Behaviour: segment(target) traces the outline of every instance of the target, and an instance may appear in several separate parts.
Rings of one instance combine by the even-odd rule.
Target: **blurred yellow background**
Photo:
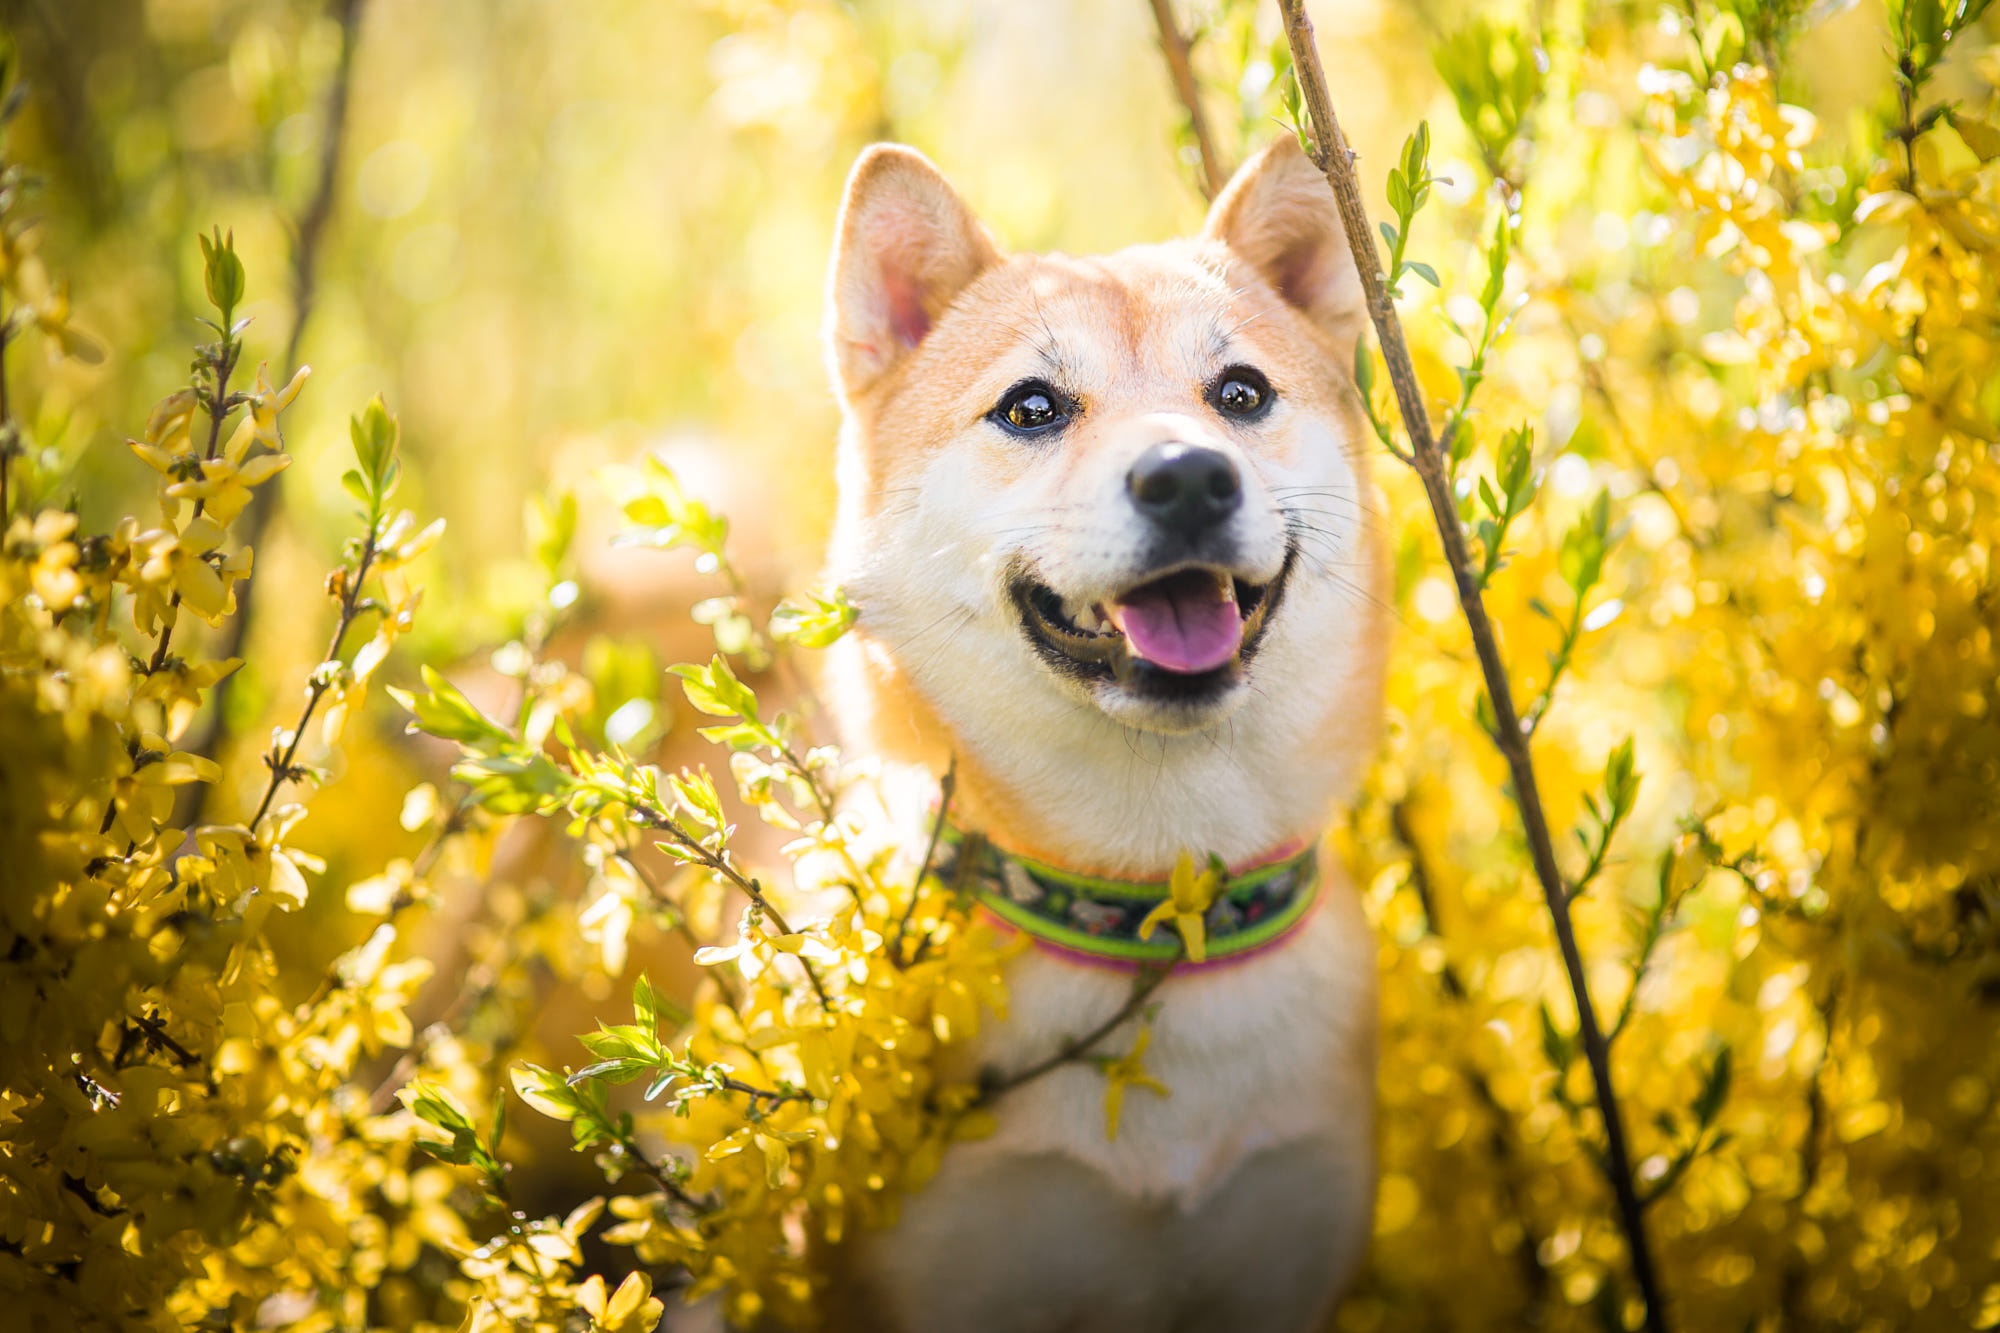
[[[249,662],[229,702],[235,801],[264,783],[254,755],[324,644],[323,570],[350,526],[346,418],[378,391],[401,416],[409,473],[399,503],[450,520],[406,662],[457,663],[475,691],[482,655],[517,634],[540,587],[521,540],[523,503],[559,487],[584,496],[578,625],[648,644],[664,662],[707,654],[686,605],[710,592],[685,555],[613,550],[598,470],[656,451],[733,522],[735,554],[761,607],[812,580],[831,506],[835,409],[819,357],[822,280],[843,176],[862,145],[897,138],[931,154],[1008,247],[1090,252],[1189,232],[1203,215],[1194,163],[1144,0],[332,0],[4,0],[32,93],[14,152],[42,175],[43,250],[110,360],[20,377],[28,415],[97,526],[141,503],[146,482],[120,443],[185,375],[202,285],[197,231],[232,228],[251,276],[247,362],[281,363],[298,323],[293,264],[329,152],[328,94],[353,64],[299,356],[315,375],[285,423],[294,464],[259,556]],[[1603,996],[1624,993],[1629,922],[1689,814],[1755,843],[1800,918],[1760,927],[1757,895],[1716,868],[1664,945],[1620,1065],[1638,1111],[1684,1107],[1719,1041],[1738,1053],[1733,1152],[1705,1154],[1656,1216],[1676,1289],[1729,1328],[1756,1327],[1777,1301],[1856,1330],[2000,1324],[1991,1036],[1976,947],[1948,985],[1924,970],[1936,905],[1992,859],[1991,812],[1911,755],[1959,755],[1962,781],[1994,734],[1984,711],[1872,768],[1856,728],[1872,671],[1778,651],[1813,641],[1813,625],[1758,617],[1859,566],[1821,557],[1863,519],[1846,501],[1842,431],[1761,423],[1746,362],[1697,355],[1759,288],[1694,244],[1636,148],[1650,62],[1685,62],[1689,28],[1757,5],[1419,3],[1317,3],[1322,56],[1379,218],[1383,174],[1419,118],[1436,128],[1440,196],[1418,244],[1462,302],[1479,275],[1480,170],[1429,52],[1477,16],[1578,36],[1534,160],[1518,284],[1536,297],[1492,382],[1488,447],[1513,413],[1542,431],[1550,497],[1496,600],[1517,670],[1532,678],[1551,633],[1525,609],[1552,585],[1563,526],[1600,486],[1613,492],[1625,536],[1609,586],[1629,608],[1601,654],[1571,678],[1536,753],[1560,832],[1617,739],[1635,732],[1646,784],[1621,857],[1582,914]],[[1415,487],[1382,467],[1398,550],[1399,653],[1388,758],[1349,837],[1384,944],[1388,1112],[1377,1268],[1343,1326],[1481,1328],[1493,1308],[1589,1307],[1622,1253],[1601,1212],[1587,1140],[1550,1090],[1572,1075],[1542,1067],[1536,1010],[1562,989],[1493,757],[1476,734],[1462,632]],[[1800,213],[1853,212],[1894,96],[1882,8],[1830,4],[1774,60],[1779,94],[1819,117]],[[393,829],[402,791],[444,768],[386,706],[331,759],[349,773],[300,830],[342,885],[415,843]],[[1269,5],[1195,6],[1212,116],[1231,160],[1275,133]],[[1455,354],[1418,293],[1404,308],[1434,397],[1450,397]],[[1815,914],[1879,865],[1921,887],[1837,919]],[[1882,1033],[1915,1032],[1941,993],[1949,1029],[1875,1063]],[[361,931],[329,893],[279,931]],[[1906,856],[1869,847],[1853,811],[1881,804]],[[1937,96],[1990,97],[1970,57],[1939,74]],[[544,1032],[577,1032],[611,988],[601,979]],[[1855,277],[1886,257],[1867,236],[1837,260]],[[1640,1150],[1664,1172],[1675,1136],[1642,1128]],[[1813,539],[1788,542],[1792,470]],[[1854,1153],[1818,1176],[1826,1124]],[[1412,888],[1429,846],[1435,901]],[[1806,1218],[1809,1187],[1837,1196]]]

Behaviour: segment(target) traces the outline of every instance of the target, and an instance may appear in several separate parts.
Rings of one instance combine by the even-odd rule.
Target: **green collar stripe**
[[[1112,964],[1165,963],[1181,957],[1181,942],[1170,925],[1159,926],[1149,940],[1138,939],[1139,928],[1155,906],[1168,897],[1166,883],[1111,880],[1064,871],[1033,859],[1002,852],[981,837],[946,828],[942,841],[939,877],[960,886],[1006,924],[1050,946]],[[1205,916],[1206,958],[1211,961],[1251,952],[1278,939],[1303,918],[1315,899],[1318,883],[1316,846],[1309,845],[1296,854],[1227,879]]]

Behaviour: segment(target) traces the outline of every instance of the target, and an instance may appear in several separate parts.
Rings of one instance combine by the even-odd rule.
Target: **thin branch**
[[[1190,63],[1190,43],[1180,30],[1173,14],[1170,0],[1151,0],[1151,6],[1158,29],[1160,46],[1172,80],[1175,92],[1187,116],[1200,157],[1202,192],[1212,202],[1226,185],[1228,172],[1212,136],[1200,98],[1199,87]]]
[[[757,1102],[761,1099],[769,1102],[774,1109],[778,1105],[793,1101],[806,1102],[813,1100],[812,1095],[800,1089],[778,1090],[761,1087],[726,1075],[715,1075],[717,1083],[726,1090],[747,1096],[751,1099],[751,1112],[755,1114]]]
[[[615,1125],[605,1122],[616,1148],[632,1159],[641,1171],[660,1185],[666,1194],[698,1216],[714,1212],[720,1205],[714,1198],[698,1199],[685,1189],[669,1170],[649,1156],[631,1133],[622,1131]]]
[[[365,0],[335,0],[331,8],[342,35],[339,61],[326,95],[324,134],[314,191],[299,217],[292,275],[293,319],[281,365],[286,375],[296,369],[303,339],[316,302],[319,254],[335,200],[340,162],[346,137],[353,70]],[[237,612],[219,629],[214,656],[218,661],[237,656],[248,637],[254,618],[260,580],[253,577],[237,582]],[[227,702],[241,673],[230,673],[213,686],[203,733],[186,749],[213,760],[227,738]],[[280,503],[280,487],[263,486],[256,489],[236,526],[239,542],[253,548],[261,544]],[[212,791],[207,784],[188,784],[188,815],[178,821],[186,827],[198,823]]]
[[[629,807],[633,819],[642,826],[664,832],[691,855],[694,860],[741,890],[769,918],[780,934],[794,934],[786,919],[765,893],[757,880],[747,877],[723,854],[713,851],[664,811],[640,803]],[[799,955],[798,961],[825,1009],[832,1011],[832,1001],[818,972],[807,959]]]
[[[377,552],[376,539],[380,524],[379,520],[371,522],[358,560],[344,588],[340,613],[320,667],[315,669],[308,686],[306,702],[291,732],[289,744],[281,756],[274,750],[265,757],[271,773],[260,803],[247,823],[253,834],[284,783],[294,771],[294,763],[305,732],[321,700],[330,688],[330,678],[325,671],[326,665],[338,663],[341,646],[363,608],[362,590],[371,564]]]
[[[215,378],[213,395],[208,404],[210,415],[210,432],[203,460],[211,461],[216,457],[221,443],[221,429],[238,404],[232,401],[228,392],[229,381],[241,353],[241,345],[225,329],[215,359],[211,364]],[[161,670],[167,661],[175,622],[170,617],[162,627],[157,646],[144,672],[149,676]],[[207,497],[197,498],[192,513],[193,518],[202,517]],[[182,602],[182,594],[177,589],[170,600],[169,612],[177,611]]]
[[[1550,1286],[1551,1274],[1540,1256],[1541,1239],[1531,1219],[1519,1180],[1515,1150],[1508,1133],[1512,1120],[1482,1069],[1470,1057],[1460,1057],[1460,1073],[1486,1111],[1490,1121],[1488,1147],[1509,1206],[1520,1227],[1520,1237],[1513,1249],[1513,1258],[1528,1291],[1530,1305],[1541,1300]],[[1434,882],[1405,800],[1392,803],[1389,814],[1393,832],[1409,853],[1408,883],[1417,899],[1426,931],[1443,946],[1444,936],[1438,925]],[[1447,997],[1461,1004],[1471,999],[1470,989],[1447,954],[1439,967],[1439,981]]]
[[[625,848],[618,852],[618,859],[639,879],[655,902],[668,908],[673,913],[675,933],[689,946],[691,956],[705,946],[692,928],[685,915],[666,893],[665,886],[635,857],[636,848]],[[742,998],[724,973],[717,969],[710,969],[708,974],[733,1009],[741,1010]]]
[[[1497,721],[1493,737],[1508,765],[1537,877],[1543,890],[1577,1010],[1579,1030],[1605,1132],[1606,1166],[1650,1333],[1666,1333],[1667,1323],[1612,1077],[1608,1048],[1594,1009],[1530,755],[1492,623],[1488,616],[1447,475],[1448,461],[1432,430],[1422,391],[1384,276],[1375,260],[1377,253],[1351,150],[1337,121],[1303,0],[1279,0],[1288,41],[1313,133],[1312,157],[1333,191],[1411,446],[1411,464],[1424,485]]]
[[[939,808],[933,822],[927,847],[912,884],[910,895],[899,918],[894,937],[888,950],[888,957],[900,963],[903,957],[903,947],[914,912],[922,893],[923,882],[930,873],[955,792],[956,780],[956,754],[949,760],[947,770],[941,779]]]
[[[9,394],[5,360],[7,351],[12,340],[6,334],[4,318],[4,303],[0,303],[0,537],[4,537],[11,513],[11,501],[9,484],[17,441]]]
[[[822,828],[830,833],[837,833],[834,795],[823,788],[818,778],[788,744],[781,741],[777,748],[778,757],[806,787],[821,821]],[[838,852],[850,876],[846,886],[857,907],[862,902],[862,885],[867,878],[843,839],[838,844]]]
[[[1098,1044],[1142,1009],[1149,998],[1173,971],[1174,961],[1161,966],[1144,966],[1136,974],[1126,1001],[1108,1018],[1084,1034],[1071,1039],[1045,1059],[1011,1074],[982,1079],[978,1094],[968,1109],[987,1105],[1006,1093],[1044,1075],[1065,1064],[1087,1058]]]

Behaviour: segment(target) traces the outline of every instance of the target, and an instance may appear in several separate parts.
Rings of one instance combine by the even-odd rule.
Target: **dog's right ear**
[[[902,145],[878,144],[862,152],[847,181],[829,278],[827,344],[834,374],[845,398],[861,394],[921,342],[963,288],[1000,257],[997,248],[942,174],[920,152]]]

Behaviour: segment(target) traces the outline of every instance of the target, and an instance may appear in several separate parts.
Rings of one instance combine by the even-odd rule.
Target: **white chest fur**
[[[1283,944],[1239,962],[1194,969],[1168,979],[1151,998],[1157,1007],[1144,1066],[1170,1090],[1164,1098],[1142,1088],[1127,1094],[1116,1139],[1107,1136],[1104,1074],[1089,1063],[1072,1064],[1008,1092],[999,1105],[999,1129],[991,1139],[954,1149],[969,1154],[1062,1154],[1095,1168],[1125,1194],[1195,1209],[1244,1159],[1274,1145],[1327,1132],[1331,1118],[1359,1123],[1364,1146],[1372,1093],[1375,1015],[1373,943],[1351,886],[1339,868],[1330,865],[1312,913]],[[1130,973],[1080,965],[1036,947],[1022,954],[1009,969],[1010,1019],[981,1037],[970,1057],[1002,1073],[1031,1065],[1115,1013],[1130,993]],[[1131,1048],[1136,1030],[1130,1023],[1099,1044],[1097,1054],[1122,1055]]]
[[[1194,971],[1163,984],[1145,1065],[1170,1093],[1128,1092],[1117,1139],[1106,1136],[1105,1075],[1087,1063],[1069,1064],[1008,1092],[997,1105],[998,1130],[989,1138],[953,1145],[935,1182],[909,1199],[898,1227],[857,1237],[848,1252],[838,1328],[1036,1333],[1083,1328],[1096,1333],[1218,1333],[1239,1328],[1298,1333],[1317,1327],[1366,1245],[1373,1196],[1374,950],[1350,884],[1329,867],[1316,911],[1283,946],[1233,966]],[[989,1030],[964,1058],[1008,1071],[1035,1062],[1116,1012],[1129,993],[1130,977],[1030,951],[1010,968],[1011,1020]],[[1114,1055],[1131,1049],[1129,1024],[1102,1044]]]

